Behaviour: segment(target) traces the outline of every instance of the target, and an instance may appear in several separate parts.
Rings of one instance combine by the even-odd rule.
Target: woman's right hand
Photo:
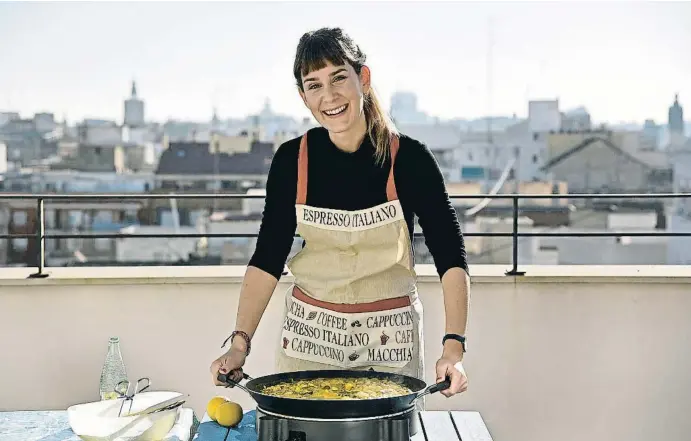
[[[229,385],[218,380],[219,373],[226,374],[230,373],[229,378],[236,382],[241,381],[243,376],[242,369],[246,360],[246,352],[231,345],[231,348],[224,354],[215,360],[211,365],[212,380],[215,385],[220,386],[225,386]]]

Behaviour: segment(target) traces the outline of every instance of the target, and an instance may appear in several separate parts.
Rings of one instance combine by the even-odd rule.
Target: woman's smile
[[[322,113],[326,116],[330,118],[336,118],[341,116],[344,115],[349,106],[348,104],[346,104],[326,110],[323,110]]]

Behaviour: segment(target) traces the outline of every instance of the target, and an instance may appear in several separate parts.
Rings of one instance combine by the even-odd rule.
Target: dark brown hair
[[[366,61],[366,56],[357,44],[341,28],[323,28],[303,34],[298,44],[293,69],[298,86],[303,93],[302,76],[325,67],[327,61],[336,66],[350,64],[359,76]],[[390,150],[391,137],[398,135],[398,131],[388,114],[384,109],[373,87],[370,85],[370,91],[364,95],[364,109],[368,134],[375,147],[377,161],[383,163]]]

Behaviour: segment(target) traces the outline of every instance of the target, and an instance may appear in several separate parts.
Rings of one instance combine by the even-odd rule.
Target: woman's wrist
[[[463,347],[460,342],[455,340],[449,339],[444,342],[443,347],[443,352],[442,357],[456,360],[462,360],[464,353]]]
[[[466,338],[464,335],[456,333],[446,333],[442,340],[443,350],[443,356],[449,358],[461,360],[466,350],[465,344]]]
[[[223,348],[230,340],[230,349],[237,350],[243,352],[247,355],[249,355],[251,348],[251,340],[249,336],[246,332],[242,331],[236,330],[225,340],[222,346]]]
[[[234,349],[243,352],[247,353],[248,346],[244,339],[242,338],[238,335],[236,335],[233,339],[231,343],[231,349]]]

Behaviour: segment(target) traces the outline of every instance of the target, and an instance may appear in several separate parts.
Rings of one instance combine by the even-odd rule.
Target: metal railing
[[[121,201],[167,199],[264,199],[265,195],[229,194],[64,194],[60,195],[50,194],[0,194],[0,200],[36,200],[37,225],[35,234],[0,234],[0,239],[15,239],[22,238],[37,240],[37,272],[29,277],[34,278],[44,278],[49,276],[45,271],[45,240],[47,239],[160,238],[238,238],[257,237],[259,233],[183,233],[161,234],[129,234],[125,233],[105,234],[94,233],[90,234],[45,234],[45,201],[102,201],[106,200]],[[519,201],[533,199],[570,200],[603,199],[617,200],[690,198],[691,193],[651,193],[649,194],[503,194],[449,195],[450,199],[495,200],[512,200],[512,232],[488,232],[462,233],[467,237],[512,237],[512,268],[504,273],[510,276],[522,276],[526,272],[518,270],[518,237],[617,237],[621,236],[634,237],[691,237],[691,232],[670,232],[666,231],[640,232],[518,232],[519,214]],[[424,235],[415,233],[416,238]]]

